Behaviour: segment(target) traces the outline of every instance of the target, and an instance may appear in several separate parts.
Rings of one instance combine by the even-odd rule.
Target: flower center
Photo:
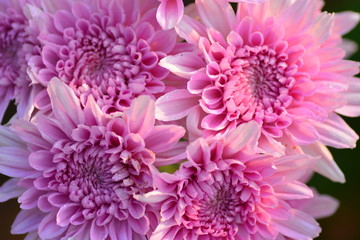
[[[286,107],[290,105],[292,99],[289,95],[289,90],[293,85],[295,80],[286,73],[288,66],[286,62],[287,57],[284,53],[280,56],[274,51],[266,46],[256,47],[246,46],[236,51],[235,56],[230,65],[232,70],[227,72],[227,81],[224,87],[224,100],[226,103],[229,120],[237,120],[240,122],[246,122],[254,119],[259,122],[271,123],[277,120],[285,110]]]
[[[190,228],[200,228],[199,232],[211,235],[214,237],[222,237],[233,236],[237,233],[238,225],[243,223],[247,224],[250,219],[254,218],[254,195],[257,191],[249,187],[246,183],[242,182],[241,177],[233,174],[232,179],[219,171],[216,175],[222,175],[223,181],[214,183],[205,187],[200,188],[210,190],[199,194],[201,197],[197,198],[192,201],[193,206],[187,209],[185,214],[183,217]],[[199,183],[204,185],[207,183]]]
[[[75,89],[81,100],[84,104],[89,94],[93,96],[104,112],[111,113],[118,111],[122,111],[129,107],[132,99],[146,92],[155,93],[162,91],[163,87],[157,88],[153,86],[164,86],[161,82],[162,78],[168,74],[163,71],[159,74],[158,63],[160,59],[160,53],[153,52],[146,41],[137,37],[136,29],[132,27],[120,25],[119,23],[114,26],[104,26],[98,21],[99,16],[94,15],[89,22],[83,19],[78,20],[74,28],[69,28],[64,31],[64,37],[68,44],[62,47],[60,51],[61,60],[56,64],[56,70],[61,78]],[[156,68],[157,74],[153,73]]]
[[[136,150],[132,151],[128,151],[120,142],[127,141],[123,139],[117,142],[115,141],[105,141],[105,135],[109,137],[110,133],[100,134],[105,129],[93,127],[93,131],[98,132],[98,136],[90,136],[88,140],[78,142],[68,141],[59,142],[53,148],[54,156],[53,160],[56,164],[56,172],[49,185],[51,190],[56,192],[60,192],[68,196],[70,200],[80,206],[79,211],[84,210],[83,214],[86,219],[91,219],[96,217],[96,213],[101,214],[102,209],[111,207],[114,211],[106,215],[116,216],[119,220],[125,218],[128,214],[129,205],[134,204],[133,194],[141,194],[151,189],[152,184],[149,169],[138,159],[144,159],[146,153],[145,149],[135,143]],[[142,206],[138,207],[144,210]]]
[[[134,184],[129,172],[128,165],[121,163],[113,163],[108,160],[112,155],[104,153],[101,147],[90,147],[79,153],[75,153],[67,154],[64,159],[67,161],[62,161],[58,164],[58,168],[63,167],[55,174],[57,189],[64,193],[68,194],[71,201],[80,203],[85,209],[88,208],[98,209],[105,205],[116,203],[120,209],[126,209],[128,199],[134,191],[138,193],[139,192],[136,188],[131,189]]]

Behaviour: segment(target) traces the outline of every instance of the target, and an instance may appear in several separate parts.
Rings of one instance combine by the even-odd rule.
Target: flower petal
[[[184,136],[185,132],[185,130],[183,127],[174,125],[162,125],[158,126],[155,126],[150,133],[145,139],[145,144],[147,149],[149,149],[154,152],[160,152],[168,150],[174,146],[180,139],[180,138]]]
[[[235,14],[230,4],[225,1],[211,0],[198,0],[196,3],[199,14],[202,21],[207,27],[219,30],[225,37],[234,27],[235,22],[236,24],[236,19]]]
[[[25,148],[26,146],[26,145],[17,135],[12,132],[11,131],[9,127],[1,126],[0,127],[0,147],[7,146],[12,147],[16,147]]]
[[[341,108],[335,111],[343,115],[351,117],[356,117],[360,116],[360,78],[354,78],[356,77],[348,79],[348,81],[349,87],[347,91],[341,93],[341,95],[343,95],[347,102],[347,104]]]
[[[21,210],[17,216],[12,225],[11,232],[13,234],[23,234],[37,230],[38,227],[41,221],[44,217],[44,213],[42,213],[39,209],[35,208],[34,209],[28,210]]]
[[[319,139],[319,134],[314,126],[307,122],[295,121],[294,120],[293,124],[288,127],[287,130],[290,136],[294,142],[300,145],[305,145],[310,144],[314,142]]]
[[[125,118],[128,125],[131,133],[137,133],[143,137],[146,137],[153,127],[155,122],[154,113],[155,115],[155,102],[148,96],[143,95],[133,100],[133,101],[129,109],[125,113]]]
[[[326,148],[326,146],[318,142],[305,146],[302,146],[303,152],[312,156],[320,156],[321,158],[316,161],[316,165],[314,167],[315,171],[328,178],[332,180],[333,181],[343,183],[345,182],[345,178],[343,173],[334,160],[332,156],[330,151]]]
[[[343,11],[345,12],[336,13],[335,16],[334,29],[332,30],[338,33],[338,34],[343,35],[347,33],[353,29],[358,23],[360,20],[360,14],[355,12],[347,11]]]
[[[166,165],[179,163],[184,160],[186,159],[186,148],[188,144],[187,142],[178,142],[177,144],[170,149],[165,151],[159,152],[156,153],[156,158],[154,164],[154,166],[158,167],[159,166],[164,166]]]
[[[200,38],[201,37],[205,37],[207,33],[203,25],[201,24],[197,21],[192,18],[185,15],[184,15],[182,19],[177,25],[175,29],[179,36],[185,39],[188,43],[192,43],[193,44],[197,43]]]
[[[113,240],[118,240],[133,239],[132,236],[132,230],[127,221],[121,221],[121,222],[115,219],[109,224],[108,228],[109,232],[109,237]]]
[[[305,184],[300,182],[294,181],[293,182],[281,183],[277,185],[274,186],[275,193],[277,197],[283,199],[283,200],[302,199],[311,198],[313,197],[313,193],[309,187]]]
[[[80,102],[79,100],[71,88],[56,78],[53,78],[50,82],[48,86],[48,91],[51,101],[53,111],[57,119],[64,125],[65,129],[73,129],[79,124],[84,122],[83,112],[80,106]]]
[[[129,224],[133,230],[137,233],[142,234],[146,234],[149,230],[149,223],[150,225],[148,218],[146,217],[145,216],[138,219],[134,219],[131,215],[129,215],[128,220]]]
[[[154,203],[161,202],[166,199],[174,195],[169,193],[164,193],[158,190],[153,190],[155,191],[152,191],[142,195],[136,195],[133,197],[139,201],[147,203]]]
[[[166,30],[173,28],[176,24],[178,24],[182,17],[184,13],[184,5],[182,1],[183,0],[162,0],[159,6],[156,14],[156,18],[162,28]]]
[[[62,234],[67,228],[58,226],[56,223],[56,212],[52,212],[45,216],[40,223],[38,228],[39,236],[43,239],[52,239]]]
[[[1,148],[0,149],[0,173],[1,173],[10,177],[28,177],[34,174],[35,172],[30,166],[28,162],[29,151],[20,148],[12,147],[3,147]]]
[[[56,216],[56,222],[58,226],[64,227],[70,224],[70,219],[76,212],[80,211],[80,208],[78,204],[73,203],[69,203],[62,206],[59,210]]]
[[[339,206],[339,201],[332,197],[327,195],[321,195],[317,196],[313,197],[315,198],[308,200],[311,202],[306,207],[301,210],[308,214],[317,219],[327,217],[332,215],[335,213]]]
[[[337,148],[354,148],[359,137],[353,129],[351,129],[345,121],[335,113],[331,113],[326,121],[321,123],[319,122],[315,122],[313,123],[320,136],[319,140],[323,144]]]
[[[198,105],[198,101],[199,97],[190,93],[186,90],[180,89],[182,90],[175,90],[160,97],[156,102],[156,114],[155,112],[156,119],[163,121],[168,121],[177,120],[182,118],[186,116],[192,109]]]
[[[176,75],[185,78],[189,79],[192,75],[200,69],[206,66],[203,60],[197,55],[193,53],[189,52],[184,52],[175,55],[164,57],[160,62],[160,66],[161,66],[169,70]]]
[[[93,220],[92,223],[90,231],[90,240],[105,240],[108,235],[108,234],[107,230],[105,226],[99,226],[97,225],[95,220]]]
[[[257,142],[260,136],[261,130],[260,125],[254,121],[250,121],[252,122],[245,123],[238,126],[235,130],[231,131],[226,135],[224,147],[224,154],[226,154],[226,156],[230,156],[240,151],[247,145],[252,153],[256,153]]]
[[[321,231],[321,229],[318,224],[313,218],[306,214],[300,211],[293,209],[293,217],[290,219],[284,221],[276,220],[275,219],[274,224],[280,233],[290,238],[298,240],[306,240],[314,238],[318,236]]]
[[[4,202],[10,199],[18,197],[26,190],[18,185],[17,182],[18,184],[19,179],[15,178],[11,178],[3,184],[0,188],[0,202]]]

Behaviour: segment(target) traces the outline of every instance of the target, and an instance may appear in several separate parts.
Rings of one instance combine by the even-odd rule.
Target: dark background
[[[319,220],[323,230],[320,236],[317,240],[360,240],[360,146],[355,149],[344,149],[346,150],[331,149],[335,159],[345,174],[347,181],[345,184],[334,183],[320,176],[316,176],[311,180],[310,185],[314,186],[318,189],[320,193],[325,193],[333,196],[340,201],[340,206],[336,214],[328,218]],[[14,236],[10,235],[10,227],[18,211],[18,204],[16,200],[11,200],[5,203],[0,203],[0,240],[19,240],[24,238],[24,236]],[[326,4],[324,10],[331,12],[337,12],[346,10],[350,10],[360,12],[360,0],[325,0]],[[360,118],[346,118],[346,120],[355,131],[360,134]],[[360,45],[360,25],[350,33],[346,37],[355,41]],[[360,51],[350,58],[360,62]],[[7,178],[0,175],[0,184]]]

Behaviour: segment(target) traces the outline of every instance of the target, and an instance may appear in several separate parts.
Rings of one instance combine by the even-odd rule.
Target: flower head
[[[82,104],[86,105],[87,96],[92,95],[96,102],[105,113],[112,113],[125,110],[130,106],[132,100],[140,95],[154,95],[164,91],[164,84],[162,80],[170,73],[159,65],[159,61],[175,49],[177,37],[175,31],[165,31],[161,29],[156,20],[155,15],[158,4],[156,0],[151,0],[144,3],[140,0],[130,1],[119,1],[111,0],[107,1],[93,0],[75,2],[67,0],[65,1],[43,1],[41,8],[37,11],[40,17],[32,19],[33,26],[40,26],[39,39],[42,45],[40,56],[36,55],[31,60],[32,71],[40,83],[46,86],[52,77],[57,77],[70,86],[80,98]],[[39,94],[36,104],[39,108],[44,107],[47,94]],[[47,24],[43,24],[43,19],[46,19]]]
[[[178,75],[188,79],[187,88],[173,91],[160,98],[157,103],[158,108],[157,117],[161,120],[173,120],[186,116],[196,106],[200,106],[205,115],[201,120],[201,126],[209,136],[229,131],[244,123],[255,120],[263,127],[259,146],[268,152],[284,151],[285,146],[307,145],[316,142],[339,148],[354,147],[358,136],[335,112],[353,116],[359,113],[359,107],[353,96],[354,88],[348,94],[347,89],[359,85],[359,79],[353,77],[359,70],[359,63],[342,59],[346,53],[339,47],[341,40],[341,35],[350,30],[357,22],[359,14],[348,12],[337,15],[321,12],[321,1],[287,1],[273,0],[259,4],[239,3],[236,15],[231,6],[223,1],[209,0],[196,0],[200,21],[184,16],[182,21],[176,26],[179,35],[198,47],[198,52],[181,54],[165,57],[160,64]],[[173,105],[180,106],[177,111],[173,111]]]
[[[10,101],[14,99],[17,106],[17,114],[20,118],[26,113],[31,89],[30,85],[31,81],[27,74],[27,67],[26,55],[31,52],[32,44],[29,38],[29,35],[26,29],[29,23],[23,13],[21,4],[26,1],[4,0],[0,2],[0,100],[0,120],[2,119],[5,111]]]
[[[316,237],[321,230],[313,218],[301,211],[290,206],[288,200],[312,198],[312,191],[298,180],[309,168],[313,162],[312,158],[305,155],[300,155],[275,158],[270,155],[262,155],[253,153],[260,130],[258,124],[251,122],[239,127],[221,139],[208,139],[200,138],[189,145],[187,149],[188,161],[181,164],[180,169],[173,175],[166,173],[156,173],[154,177],[154,183],[159,189],[135,198],[159,207],[162,219],[150,239],[248,239],[310,239]]]
[[[22,120],[14,121],[13,130],[20,138],[17,143],[0,149],[1,154],[0,173],[13,177],[20,178],[18,185],[25,190],[19,198],[22,210],[15,221],[12,233],[38,232],[41,239],[89,239],[93,240],[104,239],[142,239],[157,222],[156,213],[147,205],[133,198],[133,194],[143,194],[154,189],[150,166],[154,164],[161,165],[167,158],[173,153],[178,141],[184,134],[183,128],[171,125],[154,126],[154,101],[148,96],[141,96],[133,102],[130,108],[119,117],[112,117],[102,113],[91,96],[83,110],[78,99],[70,88],[56,78],[50,82],[48,89],[53,109],[52,118],[38,114],[33,124]],[[32,215],[32,226],[27,226],[28,214]],[[1,138],[8,138],[7,134],[3,133]],[[179,149],[174,151],[184,152]]]

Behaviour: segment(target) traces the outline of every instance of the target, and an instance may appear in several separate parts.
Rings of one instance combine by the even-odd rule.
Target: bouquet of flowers
[[[315,219],[333,214],[339,204],[335,199],[306,186],[314,171],[336,182],[344,182],[344,176],[326,146],[354,149],[358,136],[339,115],[355,117],[360,115],[360,79],[354,76],[359,73],[360,63],[344,59],[356,48],[341,37],[359,23],[360,15],[354,12],[329,13],[321,11],[323,0],[198,0],[186,6],[178,0],[0,0],[0,118],[4,116],[9,104],[16,106],[16,114],[0,128],[0,173],[11,178],[0,187],[0,201],[18,198],[21,210],[13,223],[12,234],[26,234],[25,240],[139,240],[143,239],[160,240],[214,240],[308,240],[317,237],[322,230]]]

